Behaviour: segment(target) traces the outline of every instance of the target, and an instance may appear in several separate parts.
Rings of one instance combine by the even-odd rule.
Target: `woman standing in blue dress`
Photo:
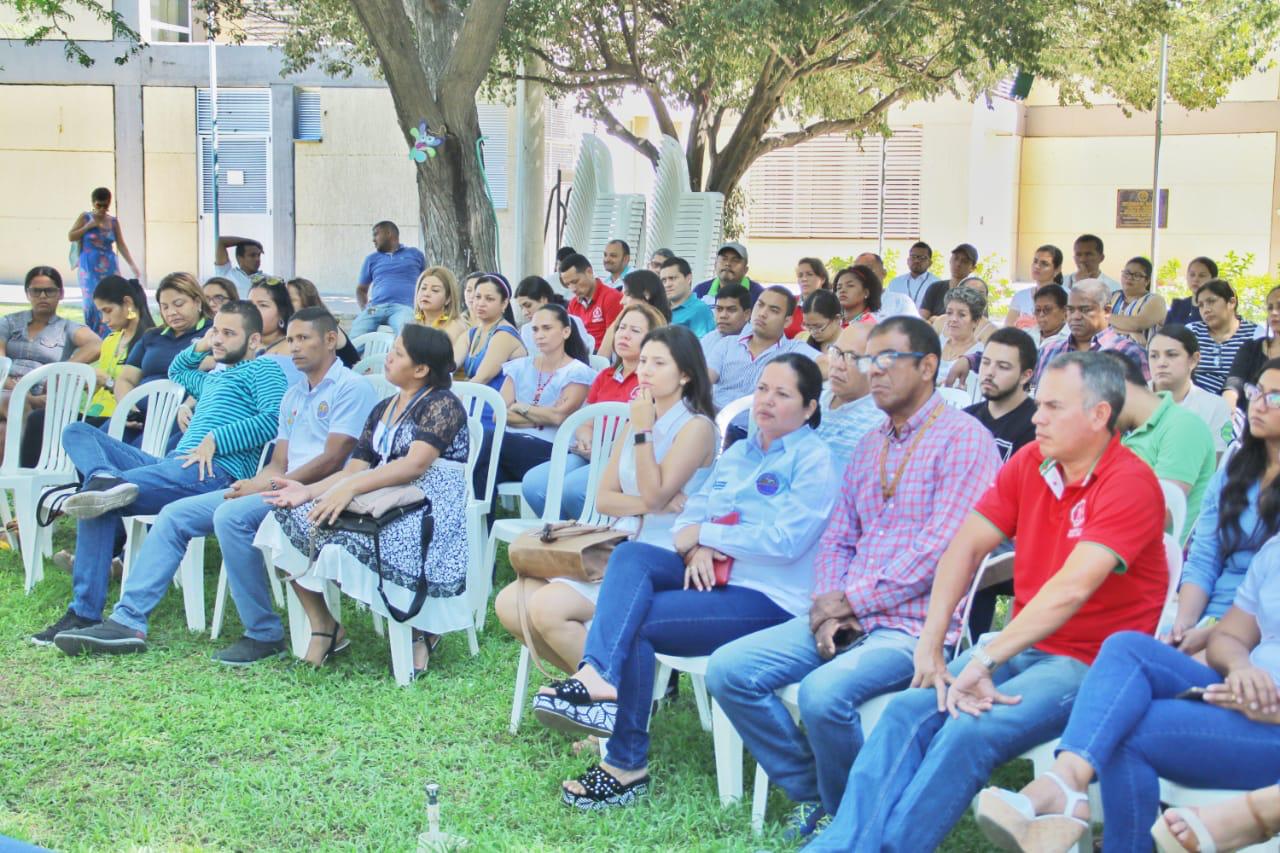
[[[131,256],[123,236],[118,219],[108,214],[112,199],[111,190],[100,186],[91,193],[92,210],[79,215],[69,232],[68,240],[77,245],[72,254],[76,261],[85,324],[102,338],[111,333],[94,303],[93,296],[98,282],[109,275],[117,275],[119,270],[116,247],[132,270],[135,278],[141,279],[141,272]]]

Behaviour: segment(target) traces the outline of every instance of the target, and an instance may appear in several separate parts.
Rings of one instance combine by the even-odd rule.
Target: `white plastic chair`
[[[366,379],[371,383],[374,388],[377,400],[380,401],[400,392],[399,388],[389,381],[381,373],[366,375]]]
[[[937,392],[946,404],[956,408],[965,408],[972,404],[971,393],[967,389],[963,389],[944,386],[937,387]]]
[[[25,572],[24,589],[28,594],[43,577],[43,555],[51,547],[52,527],[41,528],[37,523],[37,503],[44,489],[74,480],[75,468],[63,447],[61,436],[66,425],[80,419],[85,402],[93,393],[97,379],[93,367],[84,364],[61,362],[39,367],[19,379],[10,397],[3,461],[0,465],[0,519],[6,526],[13,518],[9,506],[9,493],[13,494],[13,510],[18,522],[18,538]],[[27,468],[20,466],[20,447],[25,421],[27,399],[33,388],[40,383],[45,383],[46,401],[40,455],[34,467]],[[3,369],[7,377],[9,364]]]
[[[1160,779],[1160,801],[1168,806],[1178,808],[1197,808],[1215,805],[1225,800],[1243,796],[1246,792],[1242,790],[1212,789],[1197,789],[1182,786],[1164,779]],[[1240,853],[1280,853],[1280,837],[1274,837],[1267,841],[1241,849]]]
[[[219,637],[224,623],[226,598],[228,590],[227,568],[226,568],[225,556],[220,566],[216,590],[210,638],[215,640]],[[283,584],[273,569],[269,565],[267,568],[268,582],[275,605],[282,608],[286,607]],[[260,473],[270,460],[276,443],[272,442],[265,445],[260,456],[256,473]]]
[[[593,420],[592,453],[583,510],[578,520],[585,524],[609,523],[612,519],[599,513],[595,504],[599,481],[616,441],[625,430],[629,419],[629,405],[612,402],[587,406],[567,418],[553,443],[546,501],[541,519],[501,519],[494,523],[486,549],[484,566],[491,567],[495,558],[497,541],[511,542],[521,534],[542,524],[560,521],[566,463],[570,444],[579,425]],[[519,660],[509,729],[513,734],[517,731],[523,714],[531,661],[528,649],[522,645]]]
[[[1170,527],[1169,532],[1177,542],[1181,543],[1184,539],[1187,511],[1187,496],[1179,486],[1170,481],[1162,479],[1158,481],[1164,495],[1165,504],[1170,520]]]
[[[395,336],[384,332],[372,332],[361,335],[352,340],[353,345],[359,350],[363,359],[369,359],[375,357],[385,358],[394,342]]]
[[[382,354],[367,356],[363,357],[352,369],[356,374],[366,376],[382,376],[385,370],[386,353]]]
[[[168,380],[155,380],[136,387],[119,402],[108,426],[108,437],[122,439],[129,411],[143,399],[147,399],[147,412],[140,449],[158,459],[164,458],[179,408],[187,393],[183,386]],[[189,631],[203,631],[205,627],[203,571],[204,567],[204,536],[191,539],[173,581],[183,589],[184,608]],[[158,514],[125,516],[122,520],[126,533],[121,588],[123,594],[125,582],[140,551],[147,532],[154,523]]]
[[[592,369],[598,372],[610,366],[611,362],[607,357],[595,354],[589,355],[589,364]]]
[[[753,394],[747,394],[728,403],[717,413],[715,420],[716,427],[719,434],[719,447],[723,448],[727,431],[733,420],[745,411],[749,412],[753,401]],[[751,425],[749,421],[749,433],[751,430]]]
[[[482,493],[478,494],[471,493],[467,518],[468,528],[469,560],[467,588],[471,603],[475,632],[483,631],[493,580],[493,559],[487,558],[486,545],[489,537],[488,515],[492,502],[502,440],[506,430],[507,412],[505,402],[499,393],[486,385],[470,382],[454,382],[453,390],[466,406],[470,423],[475,425],[471,438],[477,454],[483,437],[482,416],[486,405],[491,409],[493,420],[493,438],[489,454],[487,474]],[[468,488],[473,489],[473,478],[468,474]]]

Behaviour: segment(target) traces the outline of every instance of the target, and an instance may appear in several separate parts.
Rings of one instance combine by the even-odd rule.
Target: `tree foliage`
[[[107,4],[94,0],[76,0],[72,3],[61,0],[0,0],[0,6],[10,6],[19,36],[29,45],[51,38],[62,39],[66,60],[87,67],[93,66],[94,60],[66,28],[74,21],[87,15],[109,26],[113,39],[123,45],[123,52],[114,58],[114,62],[122,65],[141,50],[139,34],[128,26],[124,18]],[[6,33],[0,32],[0,37],[9,37]]]
[[[722,0],[514,0],[497,71],[515,79],[524,56],[539,56],[546,71],[536,76],[557,95],[573,97],[583,113],[600,121],[609,132],[656,162],[657,148],[630,130],[617,108],[625,92],[638,90],[646,99],[659,132],[684,139],[694,186],[730,193],[759,156],[829,133],[855,135],[886,131],[889,111],[895,105],[947,95],[976,96],[1017,69],[1057,84],[1064,102],[1087,102],[1091,92],[1113,95],[1126,105],[1146,109],[1154,103],[1159,35],[1167,30],[1173,38],[1170,95],[1191,108],[1210,106],[1222,97],[1228,84],[1256,68],[1275,41],[1280,4],[1275,1],[1199,0],[1174,8],[1161,0]],[[687,135],[679,133],[675,117],[682,110],[691,114]]]

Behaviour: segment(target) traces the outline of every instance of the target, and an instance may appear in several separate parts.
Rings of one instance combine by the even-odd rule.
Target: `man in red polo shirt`
[[[598,349],[607,330],[622,309],[622,297],[620,292],[609,287],[595,277],[590,261],[582,254],[574,254],[564,260],[559,267],[561,282],[574,294],[568,305],[568,313],[581,319],[594,342],[592,352]]]
[[[1082,678],[1107,636],[1123,630],[1154,632],[1169,584],[1163,538],[1164,498],[1151,468],[1121,444],[1114,428],[1125,398],[1124,376],[1118,365],[1096,352],[1061,355],[1045,370],[1037,395],[1036,442],[1026,445],[1003,466],[993,487],[981,498],[938,563],[926,623],[916,649],[914,685],[891,703],[858,756],[834,821],[806,850],[931,850],[937,848],[997,766],[1062,733]],[[946,666],[943,638],[980,562],[1007,537],[1015,541],[1015,606],[1009,626]]]

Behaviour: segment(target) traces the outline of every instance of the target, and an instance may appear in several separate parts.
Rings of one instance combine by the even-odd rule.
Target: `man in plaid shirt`
[[[886,417],[860,441],[845,471],[842,491],[814,563],[814,600],[809,615],[731,642],[712,655],[706,683],[758,761],[799,807],[794,819],[797,837],[810,834],[823,814],[835,812],[863,737],[857,708],[875,696],[905,688],[912,678],[914,648],[925,621],[936,564],[975,501],[993,481],[1000,464],[992,435],[973,418],[943,403],[934,388],[941,346],[935,332],[919,318],[893,317],[873,328],[860,369],[868,374],[872,398]],[[803,733],[773,691],[798,681]],[[953,618],[947,642],[959,640],[960,619]]]

